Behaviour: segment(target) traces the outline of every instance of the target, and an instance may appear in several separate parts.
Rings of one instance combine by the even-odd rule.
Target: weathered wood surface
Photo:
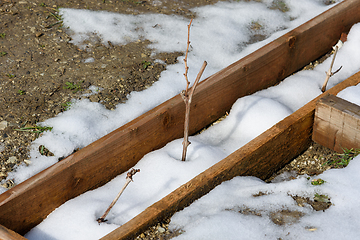
[[[27,239],[17,233],[1,225],[0,226],[0,240],[25,240]]]
[[[350,148],[359,149],[360,147],[360,106],[349,102],[333,95],[328,95],[323,98],[321,98],[317,104],[314,121],[313,140],[322,145],[343,154],[343,149],[352,149]]]
[[[136,119],[100,139],[10,190],[0,196],[0,223],[22,235],[39,223],[52,211],[66,201],[79,195],[88,190],[101,186],[119,174],[126,171],[134,165],[147,153],[163,146],[171,140],[182,137],[185,106],[180,96],[176,96]],[[360,1],[354,0],[347,0],[272,42],[255,52],[213,75],[199,84],[193,98],[189,128],[190,134],[194,133],[223,115],[239,97],[247,95],[276,84],[290,74],[329,51],[332,45],[336,43],[342,32],[347,32],[353,24],[360,21]],[[247,170],[249,174],[253,170]]]
[[[171,215],[207,193],[223,181],[229,180],[236,176],[256,176],[263,179],[270,177],[274,172],[278,170],[309,147],[311,142],[316,103],[320,98],[328,94],[336,94],[344,88],[358,84],[360,81],[360,72],[359,72],[319,96],[250,142],[207,170],[197,176],[145,210],[140,214],[128,222],[102,238],[100,240],[128,239],[132,239],[148,227],[156,223],[159,219],[163,219]]]

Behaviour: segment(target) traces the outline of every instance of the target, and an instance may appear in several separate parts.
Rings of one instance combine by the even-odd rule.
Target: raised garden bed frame
[[[322,145],[339,153],[343,153],[347,149],[360,149],[360,106],[357,105],[340,98],[333,95],[329,94],[319,100],[316,107],[314,123],[314,128],[312,136],[313,140]]]
[[[25,239],[22,235],[38,224],[51,212],[65,202],[89,190],[99,187],[135,165],[146,153],[162,147],[170,141],[182,137],[185,106],[179,94],[178,95],[54,165],[0,195],[0,239]],[[206,79],[199,84],[193,98],[189,130],[193,134],[216,120],[227,112],[237,99],[277,84],[286,77],[328,52],[340,37],[341,33],[349,31],[352,25],[360,21],[360,0],[345,0],[334,7],[215,74]],[[311,140],[316,102],[322,94],[229,156],[194,178],[151,206],[128,222],[101,239],[131,239],[149,226],[183,208],[208,192],[222,182],[239,175],[251,175],[265,179],[309,147]],[[357,74],[324,93],[335,94],[345,88],[360,82],[360,76]]]

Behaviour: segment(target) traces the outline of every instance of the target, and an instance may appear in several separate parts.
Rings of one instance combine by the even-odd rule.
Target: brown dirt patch
[[[23,127],[35,127],[37,123],[53,117],[66,110],[71,99],[78,99],[90,85],[102,87],[98,94],[88,97],[91,101],[100,102],[108,109],[112,109],[119,103],[126,101],[128,94],[133,91],[140,91],[147,88],[157,81],[162,71],[166,69],[166,65],[176,63],[177,57],[184,54],[180,52],[166,53],[150,56],[153,50],[148,47],[150,40],[140,40],[120,46],[110,44],[106,47],[100,43],[100,39],[95,40],[88,51],[82,50],[70,43],[71,38],[62,27],[57,12],[57,7],[99,10],[105,10],[119,13],[132,14],[152,13],[177,14],[190,18],[196,15],[189,10],[194,7],[219,2],[215,0],[185,1],[139,1],[131,0],[109,1],[69,1],[57,0],[31,1],[23,0],[19,1],[4,0],[0,2],[0,123],[0,180],[6,178],[8,172],[28,158],[28,146],[37,137],[34,133],[14,131]],[[84,63],[84,59],[94,58],[93,62]],[[155,59],[161,59],[165,64],[155,63]],[[74,88],[68,89],[70,83]]]

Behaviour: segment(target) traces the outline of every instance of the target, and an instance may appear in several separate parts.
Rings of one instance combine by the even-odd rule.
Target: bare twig
[[[186,159],[186,156],[187,148],[190,143],[188,140],[189,125],[190,111],[190,106],[192,98],[193,95],[196,87],[207,64],[207,63],[205,60],[199,72],[192,88],[189,95],[186,91],[182,91],[181,95],[185,103],[186,108],[185,111],[184,133],[183,149],[182,160],[183,161],[187,160]]]
[[[184,59],[185,67],[185,72],[184,74],[186,82],[187,85],[185,90],[181,92],[181,96],[184,101],[186,109],[185,110],[184,134],[183,149],[182,157],[182,161],[185,161],[186,159],[187,148],[190,143],[188,140],[189,125],[190,111],[191,100],[197,85],[204,71],[207,64],[205,60],[197,76],[193,86],[189,94],[189,87],[190,83],[188,79],[187,73],[189,68],[187,64],[187,59],[190,42],[190,27],[192,22],[192,18],[188,27],[188,36],[186,54]]]
[[[338,51],[342,46],[345,41],[346,41],[347,36],[344,32],[343,34],[342,32],[341,37],[337,44],[333,47],[335,51],[334,52],[334,53],[331,64],[329,69],[326,73],[326,77],[322,87],[321,90],[323,92],[327,91],[326,90],[326,87],[330,77],[339,72],[342,67],[342,66],[337,70],[334,72],[332,72],[332,69],[336,55]]]
[[[326,88],[328,82],[330,77],[332,76],[341,69],[342,66],[335,72],[333,74],[332,69],[336,55],[338,51],[339,48],[336,44],[335,49],[335,50],[332,60],[329,70],[326,72],[326,76],[325,80],[321,89],[322,92],[325,92]]]
[[[187,47],[186,52],[184,60],[185,66],[185,72],[184,74],[186,82],[187,83],[185,92],[186,92],[187,94],[188,90],[190,83],[188,79],[188,75],[187,77],[189,67],[187,65],[187,60],[188,54],[190,43],[190,29],[193,19],[191,19],[189,24],[188,26],[188,30]]]
[[[105,222],[106,222],[105,218],[111,209],[115,204],[125,189],[132,180],[133,175],[134,175],[138,172],[140,172],[140,169],[131,169],[127,174],[126,181],[122,189],[121,190],[109,206],[107,210],[105,212],[101,217],[97,219],[98,223]]]

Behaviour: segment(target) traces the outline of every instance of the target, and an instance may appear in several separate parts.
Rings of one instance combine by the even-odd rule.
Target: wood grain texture
[[[0,196],[0,223],[22,235],[42,221],[49,213],[66,201],[94,188],[101,186],[119,174],[126,171],[133,166],[147,153],[163,146],[170,141],[182,137],[185,106],[180,96],[176,96],[77,152],[22,183],[9,190]],[[329,51],[337,41],[342,32],[347,32],[353,24],[360,21],[360,1],[354,0],[346,0],[333,8],[288,33],[210,77],[199,84],[192,101],[189,134],[194,133],[221,117],[232,105],[238,98],[279,83],[284,78]],[[269,171],[262,168],[257,171],[264,174]],[[248,168],[247,173],[254,172]],[[305,118],[304,123],[309,124]]]
[[[314,121],[314,125],[313,140],[322,145],[343,154],[343,149],[352,149],[350,148],[359,149],[360,147],[360,106],[354,104],[333,95],[327,95],[319,100],[316,107],[316,111]]]
[[[0,240],[25,240],[27,239],[17,233],[1,225],[0,226]]]
[[[289,116],[284,119],[262,134],[218,163],[197,176],[145,210],[140,214],[128,222],[102,238],[100,240],[127,239],[133,239],[140,233],[150,226],[180,210],[207,193],[222,182],[231,179],[236,176],[254,176],[264,179],[268,178],[276,171],[280,169],[310,146],[311,142],[316,104],[319,99],[329,94],[336,94],[345,88],[360,83],[360,71],[358,73],[340,83],[316,98]]]

